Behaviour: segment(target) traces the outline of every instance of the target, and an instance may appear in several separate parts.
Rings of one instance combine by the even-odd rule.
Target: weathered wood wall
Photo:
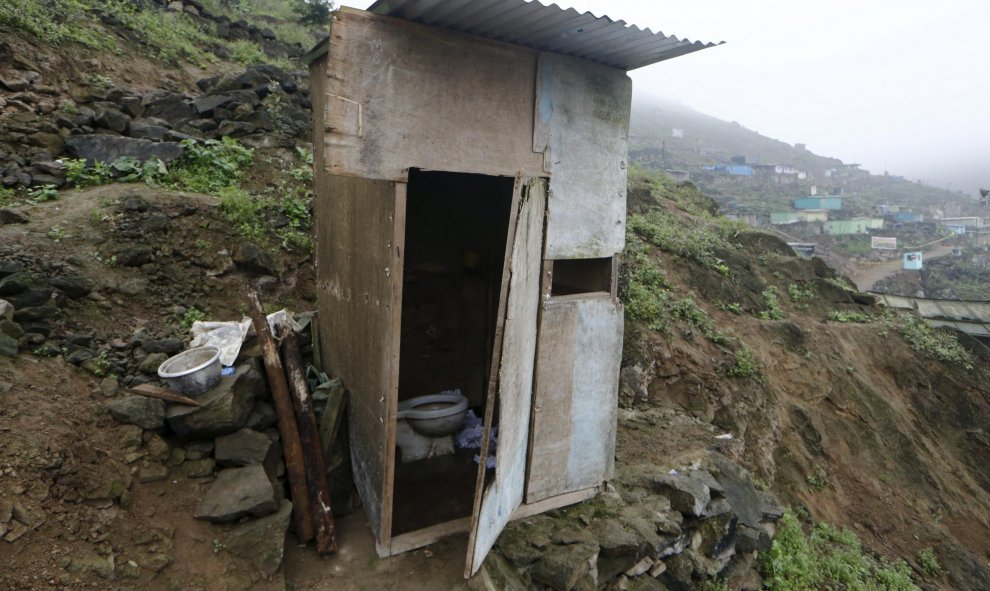
[[[341,377],[350,393],[350,440],[355,479],[379,543],[386,546],[390,537],[391,494],[395,443],[395,393],[397,389],[402,266],[401,246],[403,242],[405,201],[405,183],[327,175],[325,190],[314,197],[315,223],[317,235],[317,273],[320,328],[325,370]]]
[[[533,103],[537,52],[523,48],[479,39],[347,8],[337,11],[327,60],[324,141],[329,158],[323,162],[328,173],[376,179],[406,180],[408,168],[513,176],[520,171],[534,177],[542,174],[542,156],[532,151]]]
[[[546,300],[542,307],[536,369],[536,389],[533,405],[533,419],[526,501],[530,503],[561,494],[597,486],[613,474],[618,381],[622,351],[623,309],[608,293],[597,296],[568,296]]]
[[[545,167],[550,174],[546,259],[604,258],[619,253],[624,247],[628,132],[631,97],[631,81],[624,72],[576,58],[545,52],[539,55],[533,150],[546,153]]]

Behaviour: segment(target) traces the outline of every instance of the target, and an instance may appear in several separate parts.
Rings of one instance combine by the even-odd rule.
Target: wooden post
[[[311,518],[312,512],[306,484],[306,477],[302,449],[293,404],[275,340],[271,333],[268,323],[256,293],[250,293],[248,297],[249,311],[262,351],[268,382],[276,408],[279,428],[292,501],[294,505],[294,520],[299,538],[303,543],[314,538],[314,525]]]
[[[294,330],[290,327],[283,326],[280,331],[282,336],[284,364],[294,405],[309,489],[313,522],[316,528],[316,538],[317,552],[322,555],[329,554],[336,551],[335,527],[320,435],[307,384],[297,340]]]

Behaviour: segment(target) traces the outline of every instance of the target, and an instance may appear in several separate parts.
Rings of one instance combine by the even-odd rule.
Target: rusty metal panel
[[[551,176],[548,214],[546,259],[610,258],[623,249],[625,236],[628,136],[631,99],[631,81],[623,71],[552,53],[540,53],[538,68],[533,149],[545,153],[545,167]]]
[[[335,14],[327,60],[324,118],[325,166],[328,173],[377,179],[406,180],[408,168],[513,176],[520,172],[532,176],[542,175],[542,155],[533,153],[531,144],[535,82],[536,53],[526,49],[462,35],[352,9],[342,9]]]

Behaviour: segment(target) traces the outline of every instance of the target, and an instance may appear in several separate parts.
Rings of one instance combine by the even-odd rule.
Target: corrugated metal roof
[[[717,45],[669,36],[604,16],[599,17],[589,12],[580,13],[572,8],[564,9],[554,4],[546,5],[534,0],[377,0],[368,11],[463,33],[520,45],[534,49],[570,55],[624,70],[634,69]]]

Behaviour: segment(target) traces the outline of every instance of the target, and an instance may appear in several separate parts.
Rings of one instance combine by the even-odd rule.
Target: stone
[[[12,357],[16,357],[19,350],[19,343],[18,339],[13,338],[4,333],[0,333],[0,355]]]
[[[554,546],[548,548],[543,557],[532,568],[530,574],[533,580],[546,585],[557,591],[571,591],[579,581],[597,567],[598,549],[594,544],[572,544],[574,545]]]
[[[250,429],[241,429],[233,433],[215,438],[214,458],[220,466],[244,466],[256,464],[263,464],[271,470],[277,460],[277,446],[268,436]]]
[[[126,424],[120,426],[117,430],[119,446],[124,449],[140,446],[143,442],[143,429],[139,426],[131,424]]]
[[[155,462],[164,462],[168,459],[170,451],[167,443],[158,433],[149,432],[144,435],[144,447],[148,458]]]
[[[83,348],[79,348],[66,355],[66,361],[71,364],[75,365],[79,365],[85,361],[92,359],[96,356],[95,352],[89,349]]]
[[[128,134],[131,138],[151,140],[152,141],[162,141],[169,130],[165,127],[141,121],[133,121],[130,125]]]
[[[173,142],[153,142],[149,140],[107,135],[75,135],[68,138],[65,142],[66,149],[72,157],[85,159],[90,163],[97,161],[110,163],[122,157],[129,156],[137,159],[142,162],[153,158],[157,158],[166,164],[180,157],[183,152],[180,144]]]
[[[155,340],[147,341],[142,344],[142,348],[149,353],[165,353],[171,355],[176,354],[183,350],[184,346],[182,341],[174,338],[167,338]]]
[[[12,321],[15,310],[15,307],[8,301],[0,298],[0,318],[10,321]]]
[[[169,476],[170,471],[168,466],[161,464],[151,464],[142,466],[138,474],[138,481],[143,484],[159,481],[166,480]]]
[[[8,295],[5,297],[18,309],[15,313],[15,320],[17,320],[17,314],[25,309],[48,308],[55,309],[54,306],[48,306],[51,297],[54,293],[54,288],[46,286],[40,286],[38,287],[31,287],[21,293]]]
[[[698,527],[696,535],[700,535],[700,544],[697,550],[707,557],[717,558],[723,556],[726,552],[731,550],[736,540],[737,522],[734,516],[727,514],[703,520]]]
[[[760,509],[763,519],[770,521],[778,521],[783,515],[786,509],[775,496],[767,492],[757,491],[757,494],[760,500]]]
[[[25,333],[25,332],[21,325],[11,320],[4,318],[0,320],[0,332],[14,339],[20,339]]]
[[[227,552],[228,552],[244,561],[264,579],[271,578],[280,572],[284,551],[285,535],[288,528],[292,511],[292,503],[287,500],[282,500],[278,510],[271,515],[236,526],[219,537]]]
[[[274,258],[267,251],[255,244],[247,241],[242,241],[234,252],[233,259],[237,266],[247,271],[265,275],[276,275],[278,274]]]
[[[655,478],[652,484],[655,491],[668,497],[671,503],[671,507],[685,515],[692,516],[702,516],[711,498],[710,488],[699,480],[694,478],[689,473],[676,476],[665,474]]]
[[[208,457],[212,454],[214,446],[213,440],[190,441],[185,447],[186,457],[187,461],[197,460]]]
[[[141,362],[138,367],[138,370],[145,375],[157,375],[158,369],[169,357],[167,353],[150,353]]]
[[[94,554],[75,557],[71,557],[63,558],[58,564],[69,573],[84,575],[94,575],[103,579],[111,579],[114,573],[114,563],[113,556],[102,557]]]
[[[168,94],[148,103],[145,107],[144,117],[157,117],[169,122],[174,122],[196,118],[196,111],[189,103],[184,95],[178,94]]]
[[[20,272],[24,270],[24,265],[18,261],[8,260],[0,260],[0,279],[4,278],[15,273]]]
[[[225,523],[234,521],[241,517],[249,515],[259,517],[273,513],[279,509],[277,492],[265,469],[260,464],[246,467],[226,469],[220,472],[193,514],[195,518],[216,523]]]
[[[9,208],[0,208],[0,225],[23,224],[28,224],[32,220],[24,214]]]
[[[115,253],[117,264],[121,266],[132,267],[139,267],[145,264],[153,261],[154,257],[152,249],[147,246],[133,246],[123,248]]]
[[[44,282],[44,278],[40,274],[26,271],[12,273],[0,280],[0,296],[6,296],[21,293],[32,287],[36,287]]]
[[[645,546],[636,534],[626,529],[616,519],[603,519],[594,524],[595,537],[598,542],[600,549],[598,561],[598,573],[602,581],[608,581],[636,565],[645,552]]]
[[[731,505],[732,513],[738,517],[740,523],[744,524],[754,529],[760,529],[760,523],[762,519],[761,500],[754,486],[752,476],[748,471],[721,455],[715,455],[712,461],[718,472],[717,478],[723,489],[722,493]]]
[[[277,415],[273,406],[264,400],[255,399],[253,408],[245,425],[246,428],[258,431],[262,431],[266,429],[277,425]]]
[[[201,407],[192,407],[184,405],[172,405],[166,413],[169,426],[180,438],[198,438],[215,437],[235,432],[244,426],[253,408],[255,399],[267,391],[265,381],[260,373],[249,364],[238,366],[235,374],[223,377],[219,385],[198,397]]]
[[[105,378],[101,381],[100,388],[103,395],[108,398],[116,395],[120,391],[120,386],[117,378],[111,376]]]
[[[177,469],[177,475],[187,478],[203,478],[211,475],[215,469],[216,465],[215,461],[211,458],[203,458],[201,459],[184,461]]]
[[[529,540],[531,532],[527,528],[510,526],[498,537],[497,544],[498,551],[513,565],[519,567],[524,567],[537,561],[542,557],[543,552],[531,544]]]
[[[771,537],[762,527],[758,528],[753,528],[746,525],[739,525],[736,532],[736,538],[735,542],[736,550],[743,553],[756,551],[763,552],[770,550],[773,542]]]
[[[118,110],[106,108],[97,112],[94,122],[97,126],[114,131],[118,133],[124,133],[128,129],[130,122],[130,118]]]
[[[127,396],[107,402],[105,406],[110,414],[120,422],[136,425],[144,429],[159,429],[164,426],[165,410],[164,401],[140,396]]]
[[[233,98],[228,95],[211,95],[199,98],[192,101],[192,105],[201,117],[210,117],[215,109],[229,103]]]
[[[137,96],[124,96],[117,101],[122,111],[131,118],[136,118],[143,115],[144,109],[142,97]]]
[[[220,123],[217,133],[221,136],[228,136],[234,138],[238,138],[246,136],[257,130],[257,125],[248,122],[225,120]]]
[[[42,148],[51,154],[57,154],[61,152],[64,146],[64,140],[58,133],[37,132],[27,136],[27,144]]]

